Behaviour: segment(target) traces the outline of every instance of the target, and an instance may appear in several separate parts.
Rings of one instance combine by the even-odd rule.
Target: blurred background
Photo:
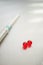
[[[12,21],[13,17],[14,19],[19,13],[20,17],[20,18],[17,22],[13,27],[7,36],[4,40],[2,44],[0,46],[0,65],[43,65],[43,0],[0,0],[0,31],[8,24]],[[28,39],[32,40],[33,44],[31,48],[25,51],[22,49],[22,43],[25,41],[30,40]]]

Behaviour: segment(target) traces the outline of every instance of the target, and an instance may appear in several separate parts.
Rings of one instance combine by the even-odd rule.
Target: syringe
[[[1,31],[0,36],[0,44],[9,32],[13,25],[16,23],[20,16],[17,16],[16,19],[9,24]]]

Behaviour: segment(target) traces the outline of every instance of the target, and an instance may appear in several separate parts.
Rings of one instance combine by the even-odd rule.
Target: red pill
[[[30,48],[32,44],[32,42],[33,41],[29,40],[27,42],[27,47],[29,47]]]
[[[27,49],[27,43],[25,42],[23,42],[23,49]]]

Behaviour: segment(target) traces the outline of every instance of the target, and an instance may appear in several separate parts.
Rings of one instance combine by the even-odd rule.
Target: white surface
[[[2,28],[3,30],[4,25],[5,27],[10,21],[11,23],[11,21],[18,13],[22,16],[21,17],[13,27],[3,42],[0,47],[0,65],[43,65],[43,3],[39,4],[41,3],[37,4],[36,2],[36,4],[32,4],[31,2],[31,4],[27,3],[23,3],[19,2],[15,3],[17,2],[7,2],[3,1],[5,2],[0,2],[0,32]],[[22,48],[22,43],[25,41],[30,40],[28,39],[32,40],[33,43],[31,48],[24,51]]]

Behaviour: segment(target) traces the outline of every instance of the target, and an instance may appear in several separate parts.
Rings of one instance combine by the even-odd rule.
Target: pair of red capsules
[[[32,43],[32,41],[30,40],[26,41],[28,42],[23,42],[23,49],[26,49],[31,47]]]

